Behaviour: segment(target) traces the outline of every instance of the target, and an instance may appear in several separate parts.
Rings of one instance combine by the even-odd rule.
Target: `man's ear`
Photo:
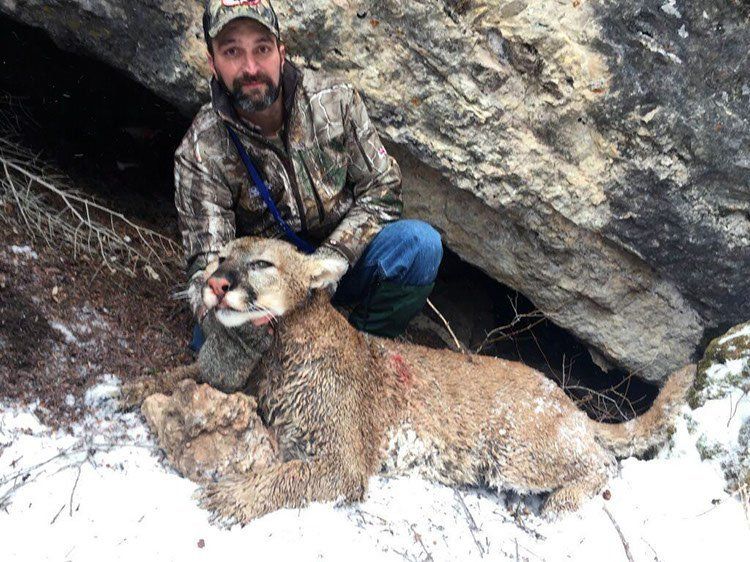
[[[310,284],[310,289],[318,289],[337,284],[341,278],[346,272],[349,266],[348,262],[345,258],[331,255],[323,257],[313,256],[309,257],[311,279]]]
[[[218,79],[218,75],[215,67],[214,60],[214,59],[210,52],[208,50],[206,51],[207,61],[210,69],[214,77],[214,78]]]
[[[286,51],[284,43],[280,43],[279,46],[279,50],[281,61],[281,67],[282,71],[285,63],[286,55]]]

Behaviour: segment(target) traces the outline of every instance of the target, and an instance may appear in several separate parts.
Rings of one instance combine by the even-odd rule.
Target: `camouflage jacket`
[[[259,130],[239,119],[226,93],[214,79],[211,84],[212,101],[201,108],[175,154],[175,199],[187,261],[188,277],[204,268],[224,244],[237,236],[252,235],[280,238],[281,232],[249,176],[226,129],[224,121],[233,127],[264,180],[280,212],[291,228],[312,244],[330,247],[354,264],[370,241],[385,224],[398,218],[402,210],[400,170],[395,160],[387,154],[356,90],[350,85],[300,71],[286,60],[282,78],[285,113],[283,148],[262,136]]]

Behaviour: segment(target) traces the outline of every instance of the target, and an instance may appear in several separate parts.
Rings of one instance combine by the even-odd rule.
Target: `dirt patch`
[[[192,317],[184,304],[169,297],[178,286],[143,278],[131,278],[123,274],[111,274],[94,263],[78,260],[30,240],[28,236],[18,231],[0,229],[0,379],[0,402],[39,403],[38,413],[43,422],[56,427],[76,421],[83,412],[84,391],[105,374],[114,374],[123,381],[189,363],[193,358],[187,347]],[[181,278],[181,272],[175,271],[174,280]]]
[[[12,288],[1,287],[8,282],[0,283],[0,362],[0,388],[6,384],[12,385],[18,382],[14,376],[16,368],[33,368],[37,366],[43,350],[48,349],[52,344],[60,339],[51,327],[39,307],[23,294]]]

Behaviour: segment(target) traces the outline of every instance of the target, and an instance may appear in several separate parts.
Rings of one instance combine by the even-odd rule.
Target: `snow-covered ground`
[[[670,447],[653,460],[626,459],[621,465],[621,474],[610,482],[608,500],[598,496],[579,512],[550,523],[537,518],[522,502],[482,490],[457,490],[412,478],[372,478],[368,500],[358,505],[317,504],[301,510],[283,510],[261,518],[242,528],[223,529],[212,526],[192,497],[197,486],[167,468],[139,415],[116,413],[117,380],[110,376],[86,395],[87,419],[69,434],[50,431],[39,423],[32,408],[0,407],[0,559],[4,561],[110,561],[271,559],[276,560],[490,560],[661,561],[747,560],[750,549],[750,523],[738,495],[728,495],[722,467],[728,453],[702,461],[695,441],[717,439],[732,446],[743,422],[750,419],[750,399],[739,391],[707,402],[695,412],[686,408]],[[721,368],[715,367],[711,380],[721,380]],[[738,365],[721,366],[727,374]]]

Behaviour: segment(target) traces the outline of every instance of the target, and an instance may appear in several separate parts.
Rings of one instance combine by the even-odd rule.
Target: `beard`
[[[254,75],[242,74],[233,81],[231,90],[227,89],[233,102],[238,110],[245,113],[259,112],[269,108],[278,99],[280,92],[280,85],[274,84],[270,76],[262,72]],[[258,89],[251,93],[245,93],[242,86],[252,83],[257,83],[259,82],[265,84],[265,94],[262,89]]]

